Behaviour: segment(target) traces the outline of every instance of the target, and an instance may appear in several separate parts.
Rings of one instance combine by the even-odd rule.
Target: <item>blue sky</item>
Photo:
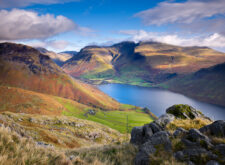
[[[212,1],[206,0],[185,0],[179,1],[171,0],[167,1],[163,0],[2,0],[0,3],[0,17],[2,21],[0,23],[0,28],[3,29],[0,33],[0,40],[23,43],[35,46],[40,46],[54,51],[73,50],[78,50],[85,46],[90,44],[107,45],[126,40],[131,40],[136,42],[141,41],[151,40],[184,46],[209,46],[219,50],[225,51],[225,32],[224,28],[225,22],[225,0],[216,0]]]

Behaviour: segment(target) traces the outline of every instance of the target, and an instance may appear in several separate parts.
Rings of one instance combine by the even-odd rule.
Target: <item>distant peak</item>
[[[118,43],[113,45],[113,46],[126,45],[136,45],[134,41],[125,41]]]

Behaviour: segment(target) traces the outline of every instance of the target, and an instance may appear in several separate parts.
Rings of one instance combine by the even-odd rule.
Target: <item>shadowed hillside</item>
[[[176,92],[182,93],[197,99],[211,103],[220,105],[225,106],[225,63],[223,63],[215,66],[203,69],[200,70],[192,74],[177,77],[177,78],[171,80],[160,85],[159,86],[163,87]]]

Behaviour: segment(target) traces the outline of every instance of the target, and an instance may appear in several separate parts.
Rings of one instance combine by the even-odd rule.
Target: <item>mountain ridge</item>
[[[0,69],[0,85],[11,86],[17,87],[44,93],[63,97],[75,100],[84,104],[97,106],[97,107],[105,109],[117,109],[120,104],[94,87],[83,83],[83,82],[74,79],[69,76],[47,56],[42,54],[37,50],[31,47],[19,44],[5,43],[0,43],[0,62],[1,60]]]
[[[218,105],[225,106],[225,90],[224,86],[225,82],[225,63],[221,63],[211,67],[207,68],[200,69],[199,71],[186,75],[179,76],[175,78],[163,83],[157,86],[162,87],[170,90],[176,92],[178,92],[199,100]]]
[[[41,53],[50,57],[57,65],[61,66],[69,59],[73,57],[76,53],[75,51],[70,51],[58,53],[53,52],[41,47],[37,47],[34,49],[36,49]]]
[[[225,54],[214,50],[210,48],[206,47],[182,47],[156,42],[141,42],[137,43],[131,42],[120,42],[122,43],[115,44],[111,46],[88,46],[83,48],[77,55],[66,62],[63,66],[64,71],[71,75],[75,77],[83,78],[89,80],[93,80],[97,79],[102,80],[115,80],[119,79],[123,80],[126,78],[133,78],[139,79],[140,82],[150,82],[155,83],[162,82],[168,79],[169,75],[180,74],[186,74],[197,71],[202,68],[209,67],[225,61]],[[133,72],[134,73],[128,73],[127,69]]]

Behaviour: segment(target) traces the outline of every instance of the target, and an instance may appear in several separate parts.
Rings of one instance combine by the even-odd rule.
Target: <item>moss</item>
[[[181,139],[176,140],[178,139],[173,139],[175,140],[172,140],[173,151],[175,152],[183,150],[185,147],[185,145],[179,140]]]
[[[186,114],[189,118],[194,119],[195,116],[193,115],[192,111],[192,107],[188,105],[180,104],[179,105],[175,105],[171,107],[167,110],[167,114],[168,113],[172,114],[178,118],[185,119],[187,119],[186,115],[185,117]]]

